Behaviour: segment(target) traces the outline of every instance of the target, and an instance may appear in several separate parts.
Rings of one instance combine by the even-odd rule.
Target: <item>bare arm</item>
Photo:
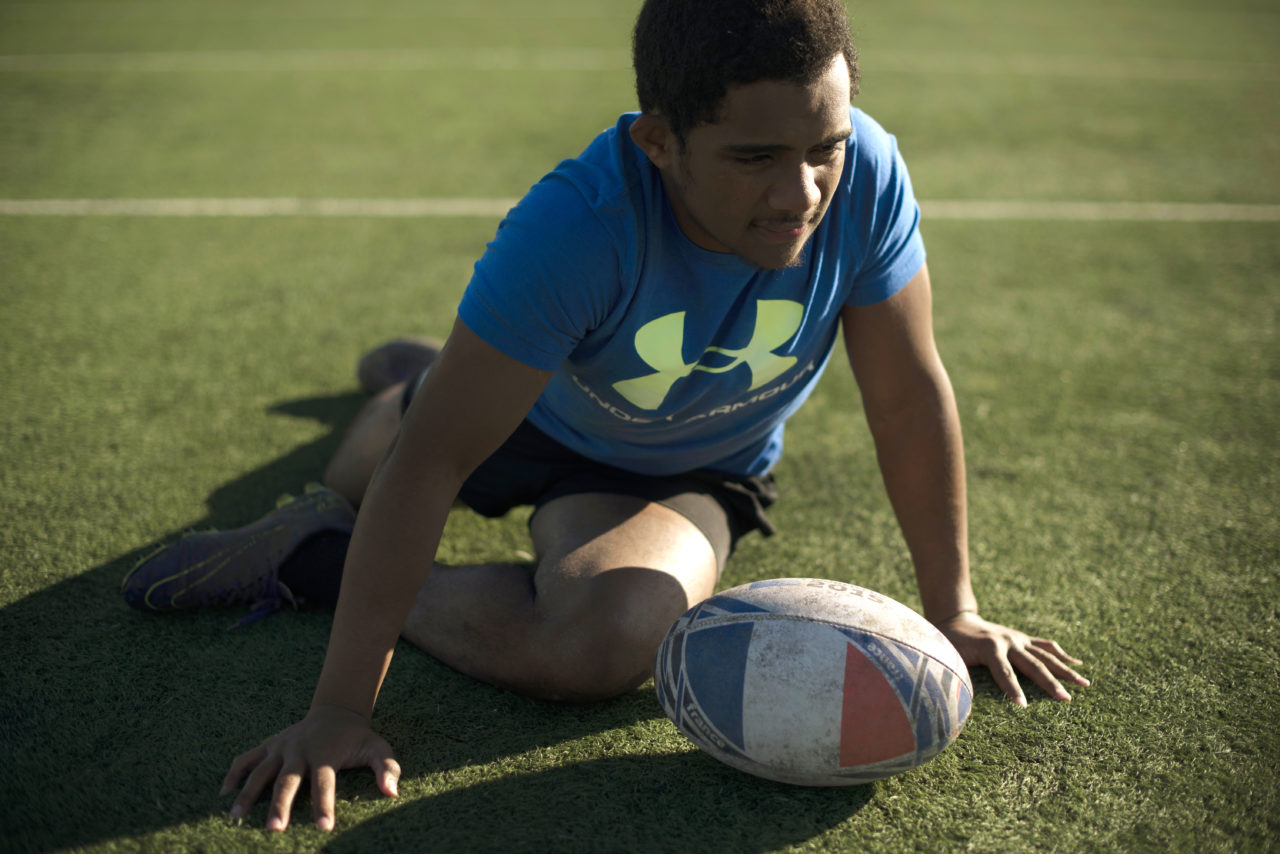
[[[926,618],[935,623],[953,641],[967,663],[987,665],[1004,691],[1022,705],[1026,702],[1015,673],[1017,668],[1057,699],[1071,699],[1058,678],[1089,684],[1067,665],[1080,662],[1066,655],[1055,642],[1033,638],[979,618],[977,601],[972,588],[968,558],[966,494],[963,442],[953,391],[933,340],[931,291],[928,272],[925,266],[904,289],[887,301],[871,306],[846,308],[842,316],[847,352],[858,382],[886,488],[912,558]]]
[[[459,322],[424,382],[403,422],[399,437],[376,472],[358,518],[346,564],[327,655],[312,704],[339,706],[369,719],[398,634],[431,567],[450,507],[466,477],[512,433],[540,394],[550,376],[500,354]]]
[[[245,779],[243,789],[232,808],[233,818],[242,816],[274,780],[268,828],[284,830],[303,776],[309,774],[316,824],[325,831],[333,827],[337,769],[366,765],[372,767],[384,794],[394,796],[400,771],[388,744],[369,729],[373,708],[403,624],[431,568],[449,509],[466,477],[512,433],[544,388],[550,375],[512,360],[482,341],[459,321],[414,399],[397,438],[376,472],[360,511],[350,545],[326,657],[309,712],[304,719],[236,759],[223,783],[226,792]]]

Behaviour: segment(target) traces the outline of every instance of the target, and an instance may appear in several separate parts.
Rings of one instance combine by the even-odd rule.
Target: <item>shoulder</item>
[[[851,188],[868,189],[868,185],[882,188],[894,182],[896,173],[905,172],[905,165],[900,154],[896,137],[885,129],[881,124],[858,108],[850,107],[852,131],[846,149],[846,162],[845,183]]]
[[[565,160],[533,186],[503,220],[476,265],[458,311],[464,322],[487,342],[520,361],[541,369],[554,370],[585,336],[608,321],[634,288],[638,242],[644,238],[635,224],[624,145],[633,145],[628,134],[616,127],[600,134],[579,156]]]
[[[901,214],[911,214],[916,205],[910,177],[895,136],[858,108],[849,107],[852,129],[847,145],[844,170],[838,190],[838,204],[849,216],[849,224],[874,230]]]
[[[635,240],[642,230],[636,227],[645,217],[648,178],[641,154],[630,138],[628,130],[635,114],[625,114],[613,126],[599,133],[579,155],[563,160],[530,189],[499,226],[499,242],[506,232],[515,231],[557,252],[570,248],[580,257],[611,256],[624,266],[635,256]]]
[[[850,107],[850,116],[853,129],[848,142],[844,175],[831,211],[833,239],[841,241],[842,256],[852,258],[853,288],[847,303],[859,305],[873,303],[886,299],[906,284],[924,263],[924,247],[919,232],[920,211],[906,166],[899,151],[896,138],[863,111]]]
[[[852,131],[849,145],[856,146],[865,156],[874,156],[896,147],[895,138],[875,119],[857,107],[849,106]]]
[[[577,156],[564,160],[535,187],[550,183],[553,187],[552,191],[562,202],[569,202],[584,210],[593,211],[599,218],[628,214],[643,206],[643,186],[649,181],[645,168],[647,161],[630,138],[629,129],[636,114],[629,113],[621,116],[615,125],[603,131]]]

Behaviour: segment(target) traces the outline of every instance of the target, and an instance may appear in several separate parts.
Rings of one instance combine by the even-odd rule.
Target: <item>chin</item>
[[[799,245],[792,247],[771,247],[771,251],[757,251],[751,254],[739,253],[742,258],[761,270],[770,271],[777,271],[800,266],[805,262],[807,255],[808,238]]]
[[[797,239],[786,242],[779,242],[764,240],[747,240],[742,248],[750,250],[750,254],[738,253],[749,262],[761,269],[775,271],[801,266],[806,262],[808,245],[814,236],[820,216],[815,218]]]

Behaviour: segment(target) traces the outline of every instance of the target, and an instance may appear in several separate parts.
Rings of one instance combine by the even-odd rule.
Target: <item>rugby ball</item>
[[[755,582],[727,590],[693,607],[672,625],[659,649],[654,669],[657,697],[673,723],[701,749],[732,767],[774,781],[809,786],[835,786],[861,784],[915,768],[938,754],[956,738],[969,715],[973,686],[960,655],[942,633],[907,606],[868,589],[824,579],[787,578]]]

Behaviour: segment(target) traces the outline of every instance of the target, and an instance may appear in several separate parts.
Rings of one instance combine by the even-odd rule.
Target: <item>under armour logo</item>
[[[803,315],[803,304],[786,300],[759,300],[753,337],[746,347],[736,350],[711,346],[691,364],[683,361],[683,350],[685,311],[672,313],[649,322],[637,331],[634,344],[638,355],[655,373],[614,383],[613,388],[635,406],[648,410],[658,409],[676,382],[696,370],[711,373],[725,373],[745,363],[750,369],[752,382],[748,390],[753,390],[775,379],[796,363],[796,357],[774,355],[771,351],[785,343],[798,331]],[[702,364],[710,353],[730,358],[727,364],[716,365]]]

